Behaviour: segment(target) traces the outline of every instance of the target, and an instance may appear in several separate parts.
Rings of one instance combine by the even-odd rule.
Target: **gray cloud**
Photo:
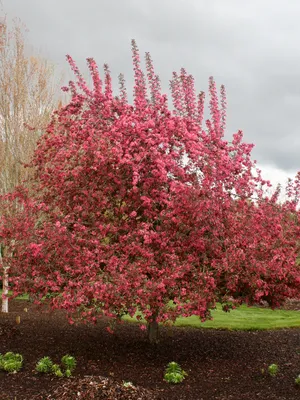
[[[71,54],[80,67],[84,68],[86,57],[93,56],[100,66],[106,61],[110,66],[115,81],[119,72],[124,72],[129,87],[132,87],[132,74],[130,43],[131,38],[135,38],[142,53],[150,51],[155,63],[156,71],[160,74],[164,90],[168,90],[168,84],[172,71],[184,66],[195,78],[197,90],[207,90],[209,76],[214,75],[218,85],[225,84],[228,95],[228,132],[232,133],[240,129],[244,130],[245,140],[255,144],[254,155],[260,164],[287,171],[300,169],[300,48],[299,44],[300,30],[300,3],[295,0],[253,0],[249,2],[238,0],[108,0],[25,0],[3,0],[4,7],[9,16],[18,16],[28,25],[30,42],[66,71],[65,54]]]

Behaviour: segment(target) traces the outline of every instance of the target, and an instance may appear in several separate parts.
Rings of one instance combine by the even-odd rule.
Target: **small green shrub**
[[[71,377],[72,373],[71,370],[67,369],[66,371],[65,369],[65,375],[67,378]]]
[[[19,371],[22,367],[23,362],[23,358],[21,354],[10,352],[5,353],[7,354],[1,355],[0,353],[0,369],[10,373],[15,373]]]
[[[61,360],[63,366],[65,370],[69,370],[71,373],[76,367],[76,359],[74,357],[67,354],[68,355],[63,356]]]
[[[268,366],[268,371],[271,376],[274,377],[277,375],[278,371],[278,369],[279,369],[277,364],[272,364]]]
[[[185,379],[185,376],[187,376],[187,373],[180,367],[178,363],[174,362],[170,362],[167,366],[164,377],[164,380],[169,383],[175,384],[180,383]]]
[[[40,373],[51,373],[52,371],[53,363],[50,357],[42,357],[44,358],[40,359],[36,365],[36,371]]]
[[[300,373],[295,380],[295,384],[299,386],[300,386]]]
[[[52,367],[52,371],[54,375],[60,378],[63,377],[63,374],[59,365],[57,364],[53,364]]]
[[[52,360],[47,356],[40,359],[36,365],[36,371],[40,373],[52,373],[56,376],[60,378],[64,376],[68,377],[67,378],[71,377],[72,373],[74,370],[76,366],[76,361],[74,357],[67,354],[67,355],[63,356],[61,360],[63,369],[64,369],[64,374],[61,367],[57,364],[53,364]]]

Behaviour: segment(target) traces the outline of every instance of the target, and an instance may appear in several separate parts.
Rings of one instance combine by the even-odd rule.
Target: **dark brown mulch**
[[[97,399],[101,400],[110,399],[123,400],[121,399],[131,400],[148,399],[150,400],[156,398],[155,394],[150,390],[132,385],[126,388],[123,384],[113,380],[114,379],[95,376],[86,376],[86,377],[69,380],[64,384],[54,391],[54,395],[49,395],[46,399],[62,399],[66,400],[75,398],[88,400],[93,399]]]
[[[245,400],[260,399],[293,400],[300,399],[300,387],[295,387],[294,380],[300,372],[300,329],[256,332],[243,332],[170,328],[161,328],[161,343],[156,347],[149,345],[144,332],[135,325],[119,325],[113,335],[104,330],[107,324],[104,320],[94,326],[81,324],[77,326],[68,324],[63,312],[46,313],[26,301],[15,301],[10,304],[11,311],[8,315],[0,314],[0,353],[11,351],[22,353],[24,360],[24,367],[18,374],[0,373],[0,400],[47,400],[98,399],[151,400],[155,399],[176,400],[184,399],[201,400]],[[36,362],[44,356],[48,355],[57,363],[66,352],[76,356],[78,364],[73,378],[68,379],[37,375],[34,370]],[[182,384],[172,386],[163,381],[163,374],[166,364],[171,361],[177,361],[188,374],[187,378]],[[262,374],[262,370],[272,363],[277,363],[281,369],[275,378]],[[123,381],[132,382],[134,387],[124,388]],[[21,315],[21,322],[18,326],[15,321],[17,315]]]

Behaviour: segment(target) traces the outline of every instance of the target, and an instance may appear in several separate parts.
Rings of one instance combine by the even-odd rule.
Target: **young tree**
[[[38,139],[50,120],[51,114],[56,107],[54,76],[54,70],[53,65],[39,56],[29,55],[23,33],[24,27],[16,21],[10,31],[5,20],[0,23],[0,194],[7,193],[27,179],[31,172],[29,168],[24,168],[24,164],[28,163],[31,159]]]
[[[23,180],[28,178],[33,171],[29,168],[24,168],[25,164],[29,162],[32,157],[38,139],[50,120],[51,113],[55,109],[57,102],[53,77],[54,69],[50,63],[39,56],[30,56],[26,48],[26,44],[23,33],[24,27],[17,21],[10,30],[4,18],[0,24],[0,195],[13,191],[15,187],[21,184]],[[3,302],[3,310],[8,310],[7,302],[5,296],[7,285],[9,263],[6,256],[7,264],[3,273],[4,286]],[[0,256],[9,250],[0,242]]]
[[[128,313],[142,312],[148,323],[150,341],[157,342],[157,322],[173,320],[178,316],[196,314],[203,320],[209,317],[209,311],[217,301],[226,302],[231,295],[239,302],[245,301],[249,303],[266,297],[279,302],[291,292],[271,290],[258,295],[259,280],[277,288],[278,270],[283,271],[282,282],[286,288],[299,292],[299,269],[290,269],[291,253],[281,252],[281,263],[275,263],[266,253],[270,249],[272,237],[266,235],[264,241],[268,246],[252,254],[251,250],[259,236],[267,232],[263,220],[269,210],[263,200],[263,188],[265,184],[250,157],[252,146],[242,142],[242,132],[234,134],[230,143],[225,140],[226,99],[224,86],[221,90],[221,101],[219,106],[216,85],[211,77],[209,86],[211,119],[203,125],[204,94],[195,95],[193,78],[182,68],[179,74],[174,73],[170,84],[174,110],[168,108],[167,97],[161,93],[159,80],[154,71],[150,55],[146,53],[148,88],[140,63],[138,50],[133,40],[132,44],[135,81],[133,106],[128,103],[123,76],[120,77],[120,96],[113,97],[109,68],[105,66],[105,76],[103,84],[93,59],[87,59],[95,87],[89,89],[70,56],[68,60],[77,78],[77,87],[72,81],[67,89],[73,95],[70,103],[57,111],[38,145],[32,164],[36,171],[34,177],[35,199],[45,218],[35,228],[35,239],[15,257],[14,270],[22,271],[14,282],[18,290],[35,294],[37,299],[51,293],[51,306],[78,313],[83,318],[94,320],[101,314],[113,317]],[[251,229],[258,229],[255,241],[244,237]],[[270,266],[276,273],[260,273]],[[248,263],[241,255],[243,251],[250,258]],[[250,262],[254,262],[251,273],[247,270]],[[250,201],[253,196],[258,199],[255,205]],[[251,285],[244,284],[251,275]],[[266,264],[259,260],[263,253]],[[177,307],[170,307],[170,301],[175,303]]]

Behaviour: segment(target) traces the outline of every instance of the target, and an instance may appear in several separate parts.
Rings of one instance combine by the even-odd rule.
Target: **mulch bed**
[[[118,326],[113,335],[106,331],[107,321],[101,320],[95,325],[69,325],[63,312],[53,312],[49,314],[25,301],[11,301],[9,314],[0,314],[0,354],[9,351],[22,353],[24,360],[24,368],[16,374],[0,373],[0,400],[69,400],[94,399],[151,400],[155,399],[174,400],[186,399],[197,400],[245,400],[260,399],[293,400],[300,399],[300,388],[294,384],[294,379],[300,372],[300,329],[254,332],[243,332],[197,329],[161,328],[161,340],[158,346],[151,346],[147,341],[146,334],[137,325],[123,324]],[[37,374],[34,370],[37,361],[46,355],[51,357],[54,362],[60,362],[60,358],[67,353],[74,355],[78,364],[73,377],[69,379]],[[177,361],[188,374],[184,382],[178,385],[170,385],[163,381],[163,374],[165,367],[171,361]],[[277,363],[280,369],[278,375],[274,378],[262,373],[262,369],[273,363]],[[124,381],[133,383],[134,387],[128,389],[122,385]],[[21,323],[16,325],[16,315],[21,315]]]

